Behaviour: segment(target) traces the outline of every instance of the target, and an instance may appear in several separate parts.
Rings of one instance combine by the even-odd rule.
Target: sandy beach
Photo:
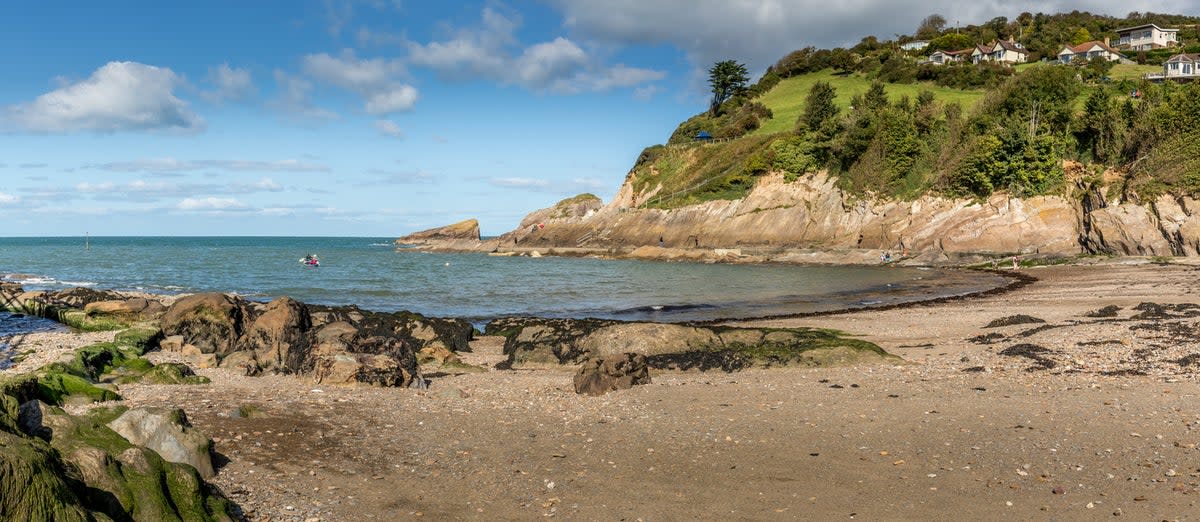
[[[1195,372],[1200,362],[1198,266],[1111,263],[1024,269],[1038,281],[1006,294],[885,310],[752,322],[756,326],[805,326],[835,328],[871,341],[906,359],[902,364],[845,368],[754,370],[736,373],[654,373],[652,384],[593,398],[573,393],[570,369],[433,375],[430,390],[317,386],[304,377],[247,377],[222,369],[198,369],[214,382],[199,386],[124,385],[120,390],[130,405],[173,405],[184,408],[193,424],[213,438],[221,466],[214,482],[253,520],[533,519],[547,517],[588,520],[781,519],[942,520],[957,519],[1194,519],[1200,516],[1200,410]],[[54,350],[93,341],[77,334],[38,334],[39,362],[53,359]],[[466,362],[491,366],[502,359],[499,338],[478,339]],[[10,371],[29,369],[33,357]]]

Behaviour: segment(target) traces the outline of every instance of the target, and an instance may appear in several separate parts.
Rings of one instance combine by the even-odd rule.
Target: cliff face
[[[422,244],[432,241],[442,241],[457,240],[478,241],[480,237],[480,230],[478,221],[474,219],[469,219],[454,224],[413,233],[396,240],[396,244]]]
[[[953,255],[1035,254],[1072,255],[1083,253],[1200,256],[1200,221],[1196,199],[1163,196],[1147,204],[1107,202],[1096,192],[1083,197],[1042,196],[1023,199],[997,195],[983,202],[928,196],[912,201],[876,201],[854,198],[840,191],[829,176],[817,173],[789,183],[777,175],[767,175],[743,200],[713,201],[671,210],[636,208],[655,188],[647,188],[647,194],[635,193],[632,176],[609,205],[578,212],[553,212],[549,208],[532,213],[519,228],[500,237],[498,245],[543,248],[602,248],[628,251],[638,247],[663,245],[670,248],[809,249],[885,249]]]

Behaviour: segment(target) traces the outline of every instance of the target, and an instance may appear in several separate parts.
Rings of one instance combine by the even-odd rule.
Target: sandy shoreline
[[[214,481],[255,520],[525,519],[557,515],[573,519],[830,519],[905,520],[1001,518],[1079,520],[1121,516],[1137,520],[1199,518],[1200,385],[1195,311],[1188,306],[1138,307],[1140,303],[1199,304],[1200,269],[1192,266],[1111,263],[1097,266],[1063,266],[1028,269],[1038,280],[1007,293],[882,310],[743,322],[757,326],[833,327],[876,343],[907,360],[905,364],[867,367],[655,374],[653,384],[596,398],[577,396],[570,390],[570,371],[491,371],[483,374],[435,375],[430,390],[323,387],[293,376],[245,377],[220,369],[198,370],[214,382],[203,386],[124,386],[121,391],[131,405],[165,403],[185,408],[194,424],[214,438],[216,451],[228,460]],[[39,353],[90,341],[75,334],[39,334]],[[497,339],[483,338],[468,359],[482,364],[499,360]],[[990,321],[1022,313],[1046,322],[984,328]],[[1088,317],[1107,306],[1118,307],[1114,317]],[[235,414],[244,405],[259,412],[247,418]]]

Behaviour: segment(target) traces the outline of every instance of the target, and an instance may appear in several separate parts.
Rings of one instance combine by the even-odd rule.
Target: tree
[[[835,118],[840,111],[834,102],[836,95],[836,89],[828,82],[818,81],[813,85],[806,99],[804,112],[800,122],[811,131],[819,131],[825,123]]]
[[[922,20],[916,31],[915,38],[927,40],[938,36],[947,23],[945,18],[939,14],[931,14]]]
[[[746,66],[733,60],[726,60],[715,63],[709,70],[709,82],[713,95],[710,107],[711,116],[716,116],[719,111],[721,104],[733,96],[745,90],[749,78]]]
[[[1085,28],[1081,27],[1072,34],[1071,41],[1072,45],[1079,45],[1092,40],[1092,37],[1089,31]]]
[[[931,40],[929,45],[930,51],[935,51],[939,50],[948,51],[955,51],[965,49],[972,46],[972,42],[971,38],[964,34],[954,33],[950,33]]]

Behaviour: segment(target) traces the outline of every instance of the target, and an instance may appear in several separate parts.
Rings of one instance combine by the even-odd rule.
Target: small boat
[[[315,268],[320,266],[320,262],[318,257],[314,254],[310,254],[300,259],[299,262],[307,267]]]

